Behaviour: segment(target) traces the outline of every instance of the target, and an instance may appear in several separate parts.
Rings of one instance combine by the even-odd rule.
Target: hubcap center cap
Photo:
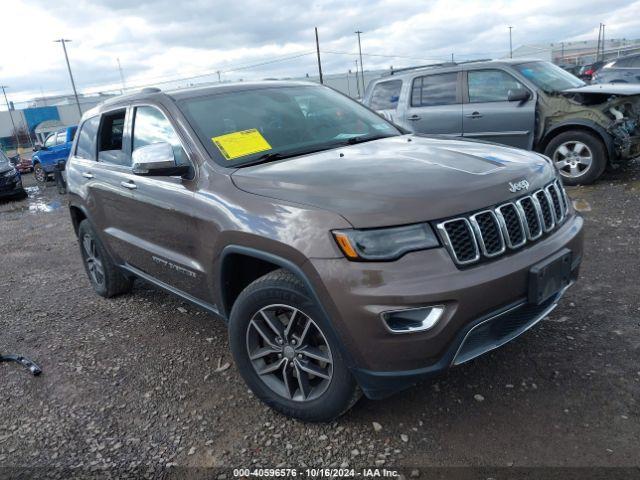
[[[294,358],[295,354],[295,351],[293,347],[289,345],[286,345],[283,350],[283,354],[286,358],[290,360]]]

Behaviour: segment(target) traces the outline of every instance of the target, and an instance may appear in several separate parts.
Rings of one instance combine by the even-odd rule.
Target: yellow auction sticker
[[[214,144],[215,144],[222,154],[228,160],[233,160],[245,156],[264,151],[271,150],[271,146],[257,129],[251,129],[232,133],[210,138]]]

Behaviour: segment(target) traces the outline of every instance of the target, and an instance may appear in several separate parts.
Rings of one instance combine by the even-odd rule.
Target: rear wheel
[[[240,373],[255,395],[272,408],[286,415],[308,421],[329,421],[345,413],[360,398],[360,392],[340,353],[338,344],[322,312],[310,297],[303,285],[294,275],[284,270],[276,270],[253,282],[240,294],[232,309],[229,327],[231,349]]]
[[[566,185],[588,184],[592,183],[603,173],[607,164],[607,154],[603,142],[594,134],[579,130],[572,130],[559,134],[550,141],[545,150],[545,154],[550,157]]]
[[[127,292],[131,289],[133,282],[130,278],[126,277],[114,263],[109,256],[88,220],[83,220],[80,224],[78,230],[78,237],[82,256],[85,269],[93,288],[98,295],[108,298]]]

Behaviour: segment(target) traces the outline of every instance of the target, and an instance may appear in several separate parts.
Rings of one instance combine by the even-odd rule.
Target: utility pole
[[[358,39],[359,55],[361,72],[362,90],[363,96],[364,94],[365,88],[364,71],[363,67],[362,56],[361,42],[360,35],[365,32],[358,30],[354,32],[357,34]]]
[[[512,39],[512,26],[510,26],[508,27],[509,31],[509,44],[510,58],[513,58]]]
[[[216,71],[218,78],[218,83],[221,83],[221,73],[218,69],[218,71]]]
[[[117,58],[117,62],[120,76],[122,86],[121,91],[123,95],[126,88],[124,76],[123,72],[119,58]]]
[[[318,66],[319,78],[320,84],[323,84],[323,77],[321,63],[320,50],[319,45],[318,30],[316,26],[315,28],[315,34],[316,44],[317,56]]]
[[[9,113],[13,130],[15,138],[16,144],[16,152],[20,144],[19,143],[18,134],[15,125],[12,114],[12,111],[9,103],[7,97],[5,89],[10,87],[4,85],[0,85],[0,87],[2,90],[7,108],[7,109]]]
[[[454,57],[454,53],[451,53],[451,63],[455,63]]]
[[[602,45],[601,49],[602,53],[602,57],[601,60],[605,61],[605,25],[603,22],[602,27]]]
[[[597,43],[596,53],[594,61],[598,61],[599,60],[600,50],[601,39],[602,29],[602,23],[600,23],[599,26],[598,38]]]
[[[350,75],[351,71],[349,70],[348,69],[346,78],[347,80],[348,96],[351,97],[350,86]]]
[[[360,85],[358,75],[358,61],[356,58],[355,62],[355,66],[356,66],[355,70],[356,74],[356,80],[357,94],[357,98],[360,98]]]
[[[71,42],[71,40],[62,38],[54,41],[56,43],[61,43],[62,45],[69,74],[77,106],[80,117],[82,117],[82,111],[80,105],[79,99],[77,93],[76,88],[71,69],[66,48],[66,43]]]
[[[561,60],[562,64],[565,64],[564,57],[564,42],[561,42]]]

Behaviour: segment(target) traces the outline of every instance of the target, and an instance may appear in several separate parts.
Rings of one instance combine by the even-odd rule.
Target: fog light
[[[388,311],[381,314],[383,321],[388,329],[393,333],[409,333],[429,330],[435,326],[444,313],[445,307],[441,305],[425,307],[420,308],[406,309],[394,311]]]

